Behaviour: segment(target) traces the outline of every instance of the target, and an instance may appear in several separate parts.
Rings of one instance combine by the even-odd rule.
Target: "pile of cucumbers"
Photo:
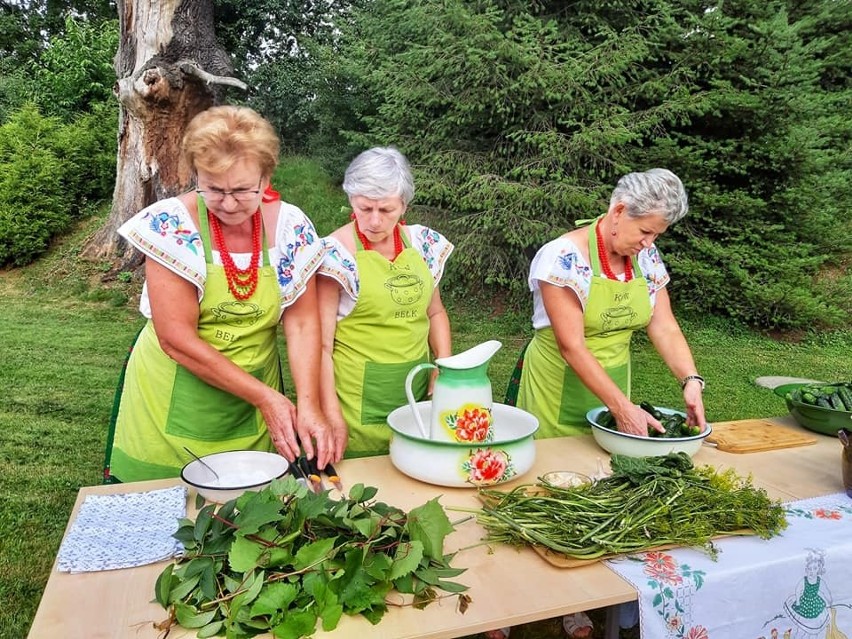
[[[810,405],[832,410],[852,412],[852,382],[842,382],[831,384],[808,384],[788,393],[788,399]]]
[[[660,422],[664,429],[662,433],[652,428],[648,427],[648,436],[654,438],[674,438],[689,437],[698,435],[702,432],[697,425],[693,426],[688,425],[684,415],[663,413],[648,402],[640,402],[640,407]],[[607,410],[601,413],[597,421],[599,425],[610,430],[617,430],[617,423],[611,412]]]

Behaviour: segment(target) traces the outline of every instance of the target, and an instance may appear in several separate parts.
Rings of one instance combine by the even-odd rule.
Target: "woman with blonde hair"
[[[137,339],[127,363],[105,465],[105,481],[130,481],[176,476],[190,458],[185,446],[200,455],[235,449],[276,450],[291,461],[303,450],[309,458],[316,456],[320,467],[341,457],[319,403],[318,370],[320,351],[319,317],[314,277],[325,251],[311,221],[296,207],[281,201],[269,186],[278,159],[280,141],[271,125],[257,113],[246,107],[220,106],[203,111],[191,121],[183,139],[183,158],[196,176],[196,188],[181,195],[160,201],[139,212],[119,229],[119,233],[145,256],[145,280],[139,308],[148,320]],[[276,337],[279,323],[286,337],[296,401],[284,394]]]

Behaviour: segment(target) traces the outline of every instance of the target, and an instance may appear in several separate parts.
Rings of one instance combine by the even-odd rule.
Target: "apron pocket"
[[[164,432],[170,435],[203,441],[222,441],[255,435],[258,431],[257,410],[254,406],[226,391],[217,388],[208,384],[181,366],[177,365],[168,418]],[[262,370],[250,373],[256,378],[262,380]]]
[[[601,400],[584,385],[569,366],[565,366],[562,383],[562,391],[558,417],[558,423],[562,425],[587,426],[586,413],[591,409],[602,405]],[[604,369],[610,377],[629,398],[629,363],[617,367]]]
[[[360,420],[362,424],[378,424],[385,425],[387,416],[393,410],[408,403],[405,391],[405,379],[408,373],[415,365],[429,361],[425,358],[401,363],[380,363],[369,361],[365,362]],[[425,397],[428,386],[429,375],[426,371],[414,377],[412,384],[412,390],[415,398],[420,400]]]

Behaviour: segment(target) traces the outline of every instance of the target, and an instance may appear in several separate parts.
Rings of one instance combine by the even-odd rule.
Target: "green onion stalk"
[[[559,487],[542,480],[535,484],[519,486],[508,492],[484,488],[478,491],[484,506],[475,511],[478,521],[486,530],[485,542],[540,546],[573,559],[592,560],[611,555],[638,552],[662,546],[701,547],[713,557],[717,554],[711,540],[722,535],[754,534],[766,539],[774,536],[787,526],[781,502],[771,500],[764,490],[754,487],[750,477],[740,477],[731,469],[719,472],[709,467],[695,468],[687,454],[677,453],[665,457],[633,458],[613,455],[611,463],[614,473],[606,478],[581,486]]]

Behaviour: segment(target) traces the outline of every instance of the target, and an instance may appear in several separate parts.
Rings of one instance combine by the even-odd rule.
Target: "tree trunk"
[[[133,270],[143,259],[115,232],[120,225],[139,210],[159,199],[176,195],[189,187],[193,179],[192,169],[182,162],[180,151],[181,140],[188,122],[199,112],[222,101],[225,84],[245,89],[244,83],[230,77],[233,70],[229,57],[215,39],[212,0],[165,0],[155,3],[144,0],[118,0],[120,42],[115,64],[118,80],[114,88],[119,100],[117,176],[110,215],[104,226],[87,241],[81,256],[88,259],[113,261],[114,270]]]

